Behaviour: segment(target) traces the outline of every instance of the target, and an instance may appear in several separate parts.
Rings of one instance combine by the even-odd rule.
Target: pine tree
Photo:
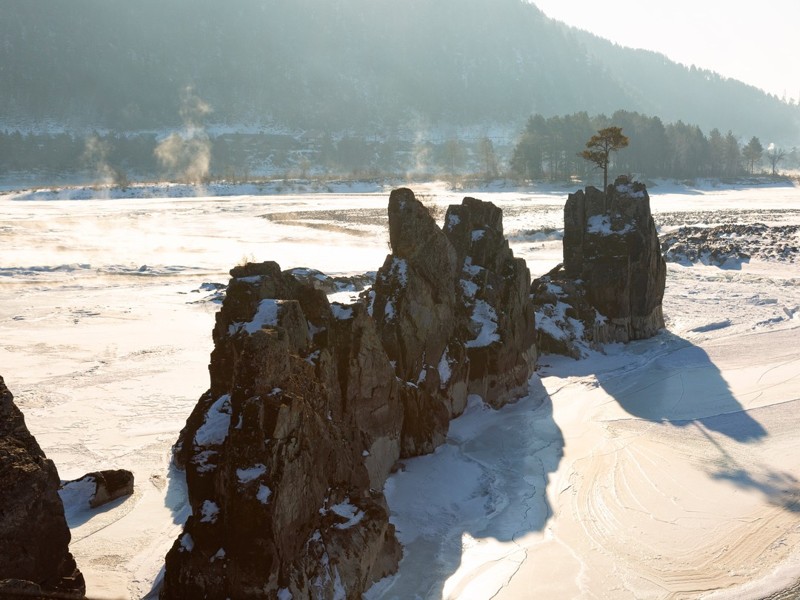
[[[586,150],[581,151],[580,156],[586,160],[594,163],[597,167],[602,169],[604,178],[603,188],[603,192],[606,193],[608,184],[608,167],[610,160],[610,154],[628,146],[629,142],[628,138],[623,134],[621,127],[611,126],[599,130],[586,144]]]
[[[744,147],[742,152],[744,157],[750,166],[750,173],[754,174],[755,164],[760,161],[763,153],[763,147],[760,141],[757,137],[753,136],[747,145]]]

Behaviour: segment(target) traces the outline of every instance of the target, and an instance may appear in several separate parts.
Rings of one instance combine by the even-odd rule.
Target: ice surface
[[[409,460],[387,482],[388,505],[405,549],[399,574],[375,585],[366,598],[676,598],[681,597],[762,598],[800,578],[800,437],[800,330],[800,278],[796,265],[752,260],[736,270],[669,264],[664,310],[669,332],[628,346],[612,345],[582,361],[543,355],[528,398],[495,412],[472,396],[466,413],[451,425],[447,442],[430,456]],[[192,541],[180,535],[189,512],[183,474],[169,466],[170,448],[199,397],[207,390],[215,303],[195,301],[204,282],[227,283],[229,269],[245,259],[277,261],[283,269],[310,265],[332,275],[372,271],[385,260],[387,238],[385,193],[171,198],[155,190],[152,198],[73,200],[68,192],[0,195],[3,251],[0,255],[0,366],[33,434],[67,480],[101,468],[130,468],[138,482],[133,496],[94,511],[80,508],[85,491],[62,489],[72,536],[71,550],[85,575],[91,597],[141,599],[156,587],[166,553],[179,538],[185,551]],[[704,183],[691,188],[661,182],[649,189],[656,226],[736,222],[800,223],[800,191],[790,186],[738,190]],[[436,188],[437,202],[459,203],[465,194],[493,201],[504,210],[504,223],[514,255],[524,257],[535,277],[562,261],[560,237],[528,235],[559,225],[567,191],[488,193]],[[216,398],[207,414],[199,441],[216,443],[231,424],[224,400]],[[269,487],[253,483],[252,491],[261,502]],[[441,376],[447,372],[440,357],[431,357]],[[210,449],[202,457],[211,469],[214,457]],[[464,268],[477,274],[481,269],[467,261]]]

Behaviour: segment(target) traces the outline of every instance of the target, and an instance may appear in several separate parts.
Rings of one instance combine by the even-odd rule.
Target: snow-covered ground
[[[387,482],[387,496],[405,553],[399,574],[375,585],[368,598],[760,598],[800,578],[800,264],[751,260],[734,268],[669,264],[665,310],[669,330],[651,340],[610,348],[581,361],[544,355],[527,399],[494,412],[472,397],[467,413],[451,425],[448,442],[433,455],[410,460]],[[67,480],[101,468],[128,468],[136,475],[136,493],[93,512],[83,507],[78,489],[64,495],[73,536],[72,548],[93,597],[139,599],[150,592],[187,511],[182,476],[169,468],[170,447],[197,399],[206,388],[216,283],[227,283],[227,270],[244,260],[275,260],[284,268],[309,266],[334,275],[377,270],[388,252],[385,214],[388,192],[368,192],[91,199],[69,192],[0,195],[0,370],[43,449]],[[651,189],[656,222],[666,228],[703,223],[800,223],[800,189],[784,186],[743,189],[659,185]],[[529,193],[514,190],[469,193],[502,206],[506,231],[515,253],[526,258],[534,276],[543,274],[561,260],[560,231],[565,191]],[[437,207],[459,201],[467,192],[452,193],[440,186],[414,187]]]

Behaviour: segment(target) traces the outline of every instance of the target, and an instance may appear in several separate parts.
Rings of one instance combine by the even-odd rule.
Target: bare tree
[[[479,153],[483,164],[484,176],[488,181],[498,176],[498,163],[492,140],[487,137],[483,137],[479,142]]]
[[[777,175],[777,167],[778,163],[784,159],[786,155],[786,153],[783,149],[779,149],[774,143],[770,143],[767,149],[767,158],[770,162],[773,176]]]

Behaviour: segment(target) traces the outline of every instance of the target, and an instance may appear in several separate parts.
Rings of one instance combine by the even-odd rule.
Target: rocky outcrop
[[[427,453],[444,441],[449,420],[463,412],[469,392],[479,394],[495,408],[524,395],[536,359],[533,306],[529,296],[530,274],[523,260],[514,258],[503,235],[502,211],[492,204],[471,198],[448,208],[442,231],[410,190],[402,189],[392,193],[389,204],[390,240],[393,251],[379,271],[369,302],[388,355],[395,365],[398,378],[404,383],[404,420],[402,456],[412,456]]]
[[[210,368],[211,385],[190,416],[175,448],[175,462],[185,469],[193,514],[167,557],[162,598],[325,598],[358,597],[371,583],[395,570],[401,553],[381,489],[397,458],[429,452],[444,441],[449,420],[464,410],[469,392],[481,393],[496,406],[523,395],[535,360],[532,306],[528,295],[529,275],[524,263],[514,259],[503,237],[500,210],[472,198],[450,211],[443,232],[409,189],[393,191],[388,207],[392,253],[378,272],[374,286],[355,305],[331,304],[315,282],[270,262],[233,268],[227,295],[216,321]]]
[[[564,213],[564,264],[533,283],[532,290],[537,306],[538,334],[542,348],[579,357],[582,352],[581,343],[624,342],[651,337],[664,327],[662,307],[666,276],[666,268],[650,209],[649,197],[644,185],[621,177],[603,193],[592,186],[568,196]]]
[[[272,598],[291,593],[295,597],[334,597],[345,580],[355,595],[393,569],[400,553],[382,495],[371,483],[385,477],[382,455],[398,447],[400,410],[393,373],[364,306],[330,306],[324,293],[282,271],[274,262],[234,268],[225,301],[217,316],[210,369],[211,386],[191,414],[176,446],[176,462],[185,468],[193,514],[167,557],[163,598]],[[378,462],[367,463],[374,450]]]
[[[46,592],[57,592],[70,597],[82,598],[85,592],[84,580],[69,550],[70,532],[66,522],[63,505],[58,493],[60,481],[55,465],[45,455],[25,424],[23,415],[14,403],[12,395],[0,376],[0,491],[0,593],[19,594],[40,589]]]
[[[445,217],[445,231],[456,250],[460,272],[459,284],[463,302],[469,309],[470,321],[467,326],[470,332],[466,344],[470,367],[470,392],[480,395],[492,406],[499,407],[528,393],[527,383],[536,360],[534,312],[529,292],[530,274],[524,259],[514,257],[504,236],[501,209],[490,203],[467,197],[460,206],[450,206]]]

